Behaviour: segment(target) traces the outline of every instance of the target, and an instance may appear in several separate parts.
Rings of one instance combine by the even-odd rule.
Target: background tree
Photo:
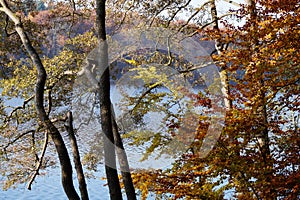
[[[190,198],[223,198],[223,192],[232,189],[236,190],[233,195],[241,199],[252,199],[297,198],[299,183],[291,181],[285,186],[277,183],[292,180],[299,175],[299,162],[291,162],[290,167],[282,164],[288,156],[284,153],[288,151],[292,158],[298,157],[298,146],[294,146],[287,138],[291,137],[295,139],[299,131],[298,121],[299,109],[297,102],[299,90],[299,64],[296,60],[298,55],[295,51],[298,47],[297,29],[299,5],[295,2],[288,2],[282,1],[274,4],[267,1],[258,1],[241,7],[235,14],[235,20],[245,20],[245,24],[241,26],[233,26],[227,21],[216,15],[214,5],[212,10],[212,26],[194,26],[201,33],[220,44],[229,44],[228,50],[224,50],[214,57],[217,62],[223,64],[227,71],[229,82],[227,91],[231,91],[228,100],[232,100],[232,110],[228,113],[223,133],[216,147],[206,159],[199,159],[191,153],[187,153],[174,163],[174,167],[170,170],[142,172],[135,174],[134,181],[145,196],[149,190],[158,193],[172,193],[176,199],[183,197]],[[160,12],[170,6],[166,2],[161,8],[159,2],[147,3],[152,13]],[[220,22],[226,25],[222,30],[217,27]],[[284,142],[286,146],[290,146],[289,150],[281,149]],[[203,125],[202,134],[207,134]],[[279,108],[280,103],[284,105]]]

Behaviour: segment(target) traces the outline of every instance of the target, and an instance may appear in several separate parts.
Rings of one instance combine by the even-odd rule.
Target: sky
[[[223,14],[228,12],[231,9],[236,9],[240,8],[236,5],[239,4],[246,4],[246,1],[248,0],[232,0],[234,1],[228,0],[217,0],[216,3],[216,5],[218,13],[219,16]],[[192,0],[190,4],[191,5],[195,7],[195,8],[200,7],[207,1],[196,0]],[[189,19],[188,18],[185,12],[183,12],[179,14],[179,18],[185,20]],[[235,21],[232,22],[236,24],[237,25],[241,25],[243,22],[238,23]],[[231,2],[233,3],[228,3]]]

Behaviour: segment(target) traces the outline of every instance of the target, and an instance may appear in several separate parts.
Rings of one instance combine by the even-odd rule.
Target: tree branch
[[[31,130],[27,131],[23,133],[22,133],[15,138],[11,141],[6,144],[3,148],[3,149],[5,152],[8,147],[16,142],[24,136],[30,133],[33,133],[37,131],[34,130]]]
[[[173,14],[169,20],[168,21],[167,26],[168,28],[171,22],[181,10],[187,6],[188,6],[191,1],[192,0],[188,0],[185,4],[179,7],[175,13],[173,13]]]
[[[8,29],[7,31],[9,19],[8,15],[6,15],[5,24],[5,28],[4,29],[7,36],[8,37],[9,37],[14,34],[16,34],[16,31],[12,32],[13,33],[8,33]]]
[[[22,106],[15,107],[6,118],[5,118],[3,123],[6,124],[3,126],[6,126],[9,121],[10,121],[13,114],[19,110],[24,109],[25,109],[25,107],[33,98],[34,100],[35,95],[32,95],[32,96],[25,100],[24,101],[22,105]]]
[[[43,146],[40,158],[39,159],[39,163],[38,161],[35,171],[34,169],[34,174],[32,175],[30,180],[27,185],[27,189],[30,190],[31,190],[31,186],[37,175],[39,175],[39,171],[42,165],[42,164],[44,157],[47,147],[48,141],[48,131],[45,131],[44,140]]]
[[[185,27],[186,27],[191,20],[201,11],[204,7],[205,6],[211,2],[209,1],[205,2],[204,5],[203,3],[201,7],[197,8],[195,12],[191,15],[184,25],[182,26],[181,27],[178,31],[179,32]]]

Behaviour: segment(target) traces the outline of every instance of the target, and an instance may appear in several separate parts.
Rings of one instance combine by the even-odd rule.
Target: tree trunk
[[[46,81],[47,75],[44,67],[38,54],[32,45],[28,37],[23,28],[22,24],[20,20],[10,9],[6,4],[5,0],[0,0],[1,5],[0,10],[1,11],[5,12],[8,17],[15,23],[15,28],[25,48],[37,70],[37,79],[35,93],[35,97],[36,109],[40,120],[44,125],[48,131],[55,145],[58,155],[60,163],[61,168],[62,180],[63,187],[66,194],[70,200],[79,200],[79,197],[75,189],[73,184],[72,173],[72,167],[66,146],[65,145],[63,139],[58,130],[50,120],[47,115],[45,111],[44,104],[44,88]]]
[[[266,94],[264,81],[264,70],[262,70],[258,81],[258,88],[260,88],[258,91],[258,97],[259,95],[258,104],[256,110],[259,117],[262,121],[262,124],[259,131],[258,139],[260,148],[260,152],[263,159],[264,165],[264,173],[265,173],[263,178],[266,183],[267,187],[266,186],[267,193],[266,191],[263,198],[272,199],[276,199],[276,193],[275,189],[271,187],[272,183],[271,184],[273,173],[273,165],[271,161],[270,140],[268,133],[269,133],[268,126],[268,118],[266,102]],[[254,32],[257,26],[256,22],[258,17],[256,11],[256,5],[254,0],[247,0],[249,14],[252,25]],[[253,52],[256,52],[256,49],[259,42],[256,38],[252,41],[252,45],[254,49]]]
[[[74,160],[75,170],[76,168],[77,177],[79,185],[79,188],[81,196],[81,200],[87,200],[89,199],[88,195],[87,186],[85,181],[85,177],[83,171],[82,165],[81,163],[79,151],[75,135],[73,127],[73,119],[72,112],[68,112],[67,116],[67,120],[66,129],[69,135],[70,141],[71,146]]]
[[[134,187],[130,171],[127,157],[123,144],[122,139],[118,131],[118,127],[116,121],[115,122],[115,117],[113,114],[112,117],[113,133],[114,137],[117,151],[118,160],[120,165],[123,182],[124,184],[127,197],[128,200],[136,200],[136,196]]]
[[[220,66],[220,71],[219,73],[221,81],[222,87],[222,93],[224,97],[225,106],[228,111],[230,111],[232,108],[232,101],[230,98],[230,90],[228,74],[227,70],[226,63],[221,63]],[[218,35],[220,31],[219,29],[218,22],[217,11],[215,3],[215,0],[211,0],[210,2],[211,8],[211,14],[213,23],[212,23],[214,31],[215,31]],[[221,55],[223,54],[224,48],[223,49],[224,44],[221,43],[219,39],[216,39],[215,42],[215,47],[217,51],[218,54]]]
[[[105,0],[96,0],[96,19],[98,35],[99,45],[101,55],[99,59],[102,59],[100,63],[105,66],[97,66],[106,69],[100,78],[99,87],[99,92],[101,115],[101,122],[102,130],[104,134],[104,146],[105,168],[109,190],[111,200],[122,200],[122,195],[118,175],[116,167],[116,160],[113,131],[112,130],[111,112],[110,93],[110,81],[108,64],[107,46],[106,41],[105,18]]]

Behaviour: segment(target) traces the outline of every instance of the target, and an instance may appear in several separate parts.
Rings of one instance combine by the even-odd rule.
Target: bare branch
[[[186,27],[193,18],[203,9],[206,5],[210,3],[209,0],[207,3],[206,1],[203,5],[196,9],[196,10],[189,18],[183,26],[181,26],[181,27],[178,31],[178,32],[182,31],[182,29]]]
[[[27,132],[22,133],[15,138],[11,141],[6,144],[3,148],[4,151],[6,151],[6,150],[9,146],[13,144],[26,135],[32,133],[36,132],[36,130],[28,130],[30,131],[25,131]]]
[[[160,13],[164,11],[167,7],[171,5],[171,2],[170,1],[164,6],[153,16],[149,26],[151,27],[154,21]]]
[[[10,113],[4,120],[5,127],[7,124],[11,119],[14,113],[18,111],[18,110],[25,109],[25,107],[33,98],[34,100],[35,95],[32,95],[32,96],[25,100],[24,101],[22,105],[14,108]]]
[[[209,22],[205,24],[200,27],[196,28],[197,30],[193,32],[182,39],[182,40],[189,37],[192,37],[199,33],[199,31],[204,29],[209,26],[217,22],[224,17],[231,15],[235,15],[237,13],[233,12],[228,13],[224,14],[219,17],[216,18],[210,22]],[[179,32],[187,25],[183,25],[183,27],[182,27],[177,31]]]
[[[71,31],[75,23],[74,23],[76,11],[76,4],[74,0],[71,0],[72,8],[73,9],[72,12],[72,18],[68,33],[68,34],[69,39],[71,35]]]
[[[216,64],[216,62],[208,62],[210,63],[206,63],[202,65],[198,65],[194,67],[184,70],[179,71],[179,73],[185,73],[192,72],[192,71],[207,67],[211,65]]]
[[[48,91],[48,103],[47,114],[49,117],[52,107],[52,99],[51,95],[52,91],[50,88]]]
[[[93,105],[90,113],[91,113],[87,121],[88,122],[84,122],[80,123],[78,127],[77,128],[78,131],[81,127],[81,126],[86,125],[86,126],[89,125],[89,124],[93,117],[94,110],[96,106],[96,105],[94,102]]]
[[[30,180],[27,185],[27,189],[30,190],[31,190],[31,186],[37,175],[39,175],[39,171],[42,165],[42,164],[44,157],[47,147],[48,141],[48,131],[45,131],[44,140],[43,146],[40,158],[39,159],[39,163],[38,161],[35,171],[34,169],[34,174],[32,175]]]
[[[188,6],[191,1],[192,0],[188,0],[185,4],[179,7],[178,10],[174,13],[173,14],[169,20],[168,19],[167,28],[169,26],[171,22],[181,10],[187,6]]]
[[[130,12],[133,7],[134,9],[134,5],[131,5],[127,10],[127,11],[123,13],[122,11],[123,16],[119,23],[116,27],[115,29],[114,27],[114,29],[110,35],[114,35],[117,31],[119,31],[121,27],[124,23],[127,16],[128,12]]]
[[[9,18],[7,14],[6,16],[5,23],[5,28],[4,29],[7,36],[7,37],[11,37],[10,36],[17,33],[16,31],[12,32],[13,33],[8,33],[8,30],[7,30],[9,22]]]
[[[222,0],[229,3],[235,6],[240,7],[242,5],[231,0]]]

